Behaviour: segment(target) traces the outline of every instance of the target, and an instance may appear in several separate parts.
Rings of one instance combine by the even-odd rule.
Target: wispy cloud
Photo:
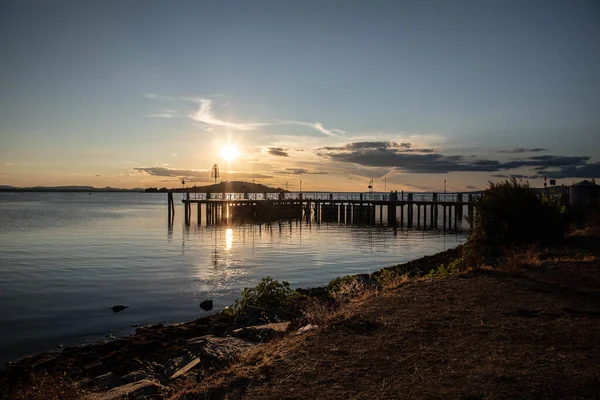
[[[258,127],[268,125],[264,123],[247,123],[228,121],[217,117],[213,110],[212,100],[203,98],[198,99],[188,99],[199,103],[199,108],[197,111],[190,114],[190,118],[196,121],[210,125],[232,128],[237,130],[248,131],[254,130]]]
[[[276,120],[260,122],[243,122],[230,120],[222,118],[216,115],[213,100],[206,98],[198,98],[185,97],[178,99],[196,103],[198,106],[198,110],[185,114],[180,114],[175,110],[166,110],[162,112],[151,114],[150,117],[165,118],[170,118],[180,116],[186,116],[195,121],[211,126],[224,127],[242,131],[253,131],[260,127],[283,125],[296,125],[310,128],[328,136],[337,136],[344,135],[346,131],[334,128],[328,129],[320,122],[310,122],[291,120]],[[150,93],[144,93],[144,97],[157,100],[162,99],[175,100],[172,98]],[[229,101],[217,106],[217,108],[222,108],[228,106]]]
[[[326,135],[331,136],[338,136],[346,134],[346,131],[339,129],[326,129],[321,122],[317,122],[313,123],[309,122],[298,121],[292,120],[282,120],[275,123],[286,125],[296,125],[308,127],[320,132]]]
[[[157,113],[149,115],[149,117],[158,118],[171,118],[179,116],[177,110],[175,110],[167,109],[160,113]]]

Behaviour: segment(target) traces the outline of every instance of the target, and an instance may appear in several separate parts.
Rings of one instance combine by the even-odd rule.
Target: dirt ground
[[[580,256],[550,260],[522,271],[510,273],[496,270],[475,270],[459,276],[413,280],[350,303],[320,330],[266,345],[226,371],[175,395],[174,399],[242,398],[247,399],[492,399],[600,399],[600,264],[596,256]]]

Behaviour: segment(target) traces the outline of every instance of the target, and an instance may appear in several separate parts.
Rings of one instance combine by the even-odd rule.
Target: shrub
[[[253,287],[243,288],[241,295],[241,299],[235,301],[232,307],[232,313],[238,315],[246,310],[248,306],[258,307],[267,309],[272,308],[289,306],[294,300],[302,297],[299,293],[290,288],[289,282],[284,281],[280,282],[273,279],[267,275],[257,286]]]
[[[441,264],[437,269],[433,269],[426,275],[429,277],[441,277],[455,275],[462,270],[463,270],[466,264],[464,258],[457,258],[449,263],[448,266]]]
[[[513,246],[522,246],[538,242],[552,243],[563,238],[565,233],[565,209],[559,197],[551,195],[539,194],[530,188],[528,184],[513,178],[499,183],[490,182],[490,186],[477,201],[473,221],[473,228],[466,247],[466,254],[470,263],[479,263],[484,256],[498,256],[501,248],[509,248]]]
[[[348,285],[353,283],[356,279],[354,276],[349,275],[345,276],[336,278],[329,282],[328,286],[328,290],[331,295],[341,291],[347,287]]]

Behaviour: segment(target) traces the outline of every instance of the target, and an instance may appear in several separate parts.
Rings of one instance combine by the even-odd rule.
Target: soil
[[[588,256],[579,261],[545,261],[540,265],[515,273],[483,269],[452,277],[412,280],[393,289],[350,303],[322,330],[306,335],[291,337],[285,343],[269,343],[260,353],[204,382],[201,386],[174,397],[178,399],[236,398],[253,399],[494,399],[600,399],[600,264],[597,258]]]

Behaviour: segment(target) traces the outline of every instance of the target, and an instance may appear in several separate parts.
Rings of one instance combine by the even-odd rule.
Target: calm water
[[[166,194],[98,193],[0,193],[0,363],[38,352],[55,349],[60,343],[66,346],[104,340],[109,334],[118,337],[132,333],[134,324],[175,323],[206,315],[197,305],[204,299],[214,299],[216,311],[231,304],[243,287],[254,285],[264,276],[289,281],[295,288],[321,285],[340,275],[368,272],[453,247],[465,240],[465,234],[442,235],[436,232],[397,230],[383,226],[359,226],[289,221],[270,225],[234,225],[229,227],[183,226],[183,210],[178,200],[174,225],[167,226]],[[130,305],[129,309],[116,315],[109,308],[117,304]]]

